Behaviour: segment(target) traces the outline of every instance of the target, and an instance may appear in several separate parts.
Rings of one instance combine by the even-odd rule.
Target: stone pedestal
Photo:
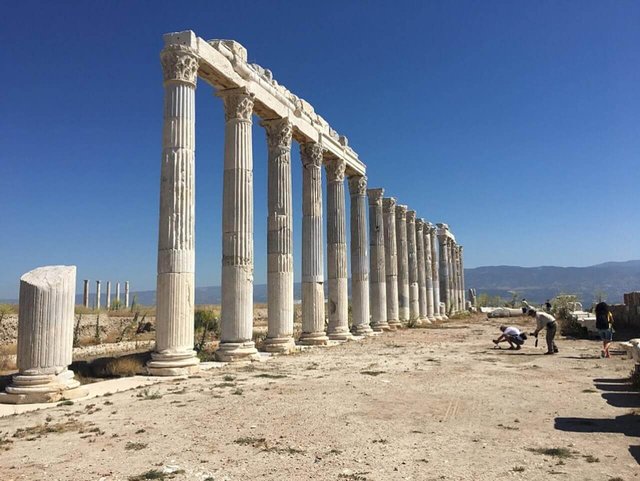
[[[383,198],[384,235],[385,269],[387,317],[387,321],[391,329],[396,329],[402,325],[399,319],[398,286],[398,264],[396,230],[396,202],[395,198]]]
[[[266,129],[268,150],[268,213],[267,258],[268,324],[267,336],[263,345],[266,352],[289,353],[296,347],[293,336],[294,318],[293,237],[291,155],[292,125],[287,118],[263,121],[261,125]]]
[[[434,301],[433,271],[432,266],[431,233],[433,226],[431,223],[425,222],[424,227],[424,244],[425,266],[426,295],[427,307],[427,318],[432,321],[436,320],[436,312]]]
[[[431,258],[432,266],[433,289],[434,297],[434,316],[436,320],[441,320],[446,319],[446,315],[440,308],[441,299],[440,298],[440,287],[439,272],[440,264],[438,247],[437,230],[435,226],[431,226],[430,232],[431,248],[432,260]]]
[[[84,280],[83,289],[83,305],[85,308],[89,308],[89,280]]]
[[[387,331],[391,329],[387,321],[387,308],[385,258],[385,236],[383,206],[383,199],[384,189],[369,189],[367,192],[369,203],[369,226],[370,248],[370,295],[371,327],[375,332]]]
[[[84,396],[88,393],[74,377],[74,373],[67,369],[72,360],[76,274],[76,266],[47,266],[30,271],[21,277],[20,286],[17,364],[19,373],[13,376],[11,383],[6,389],[6,393],[0,394],[0,403],[17,404],[55,402],[65,399],[72,399]]]
[[[195,190],[195,134],[195,93],[198,63],[196,53],[183,45],[169,45],[161,53],[165,89],[163,122],[157,279],[156,332],[156,346],[147,368],[150,375],[186,375],[198,370],[199,361],[193,348],[194,336],[194,301],[195,237],[194,232]]]
[[[396,205],[396,237],[397,251],[398,293],[399,319],[401,323],[405,323],[409,321],[410,317],[410,310],[409,301],[410,297],[409,278],[409,265],[407,245],[407,205]]]
[[[416,229],[415,223],[416,215],[415,211],[407,211],[407,240],[408,260],[409,282],[409,316],[411,321],[416,325],[420,325],[419,297],[418,274],[417,252],[416,245]]]
[[[325,331],[324,261],[323,256],[323,213],[322,190],[322,166],[323,158],[322,147],[316,143],[308,143],[300,145],[300,155],[303,167],[302,208],[303,213],[302,232],[302,332],[298,343],[305,345],[326,345],[328,341]]]
[[[430,321],[427,314],[427,296],[426,275],[425,262],[424,239],[424,219],[416,219],[415,227],[416,233],[416,246],[417,260],[418,278],[419,300],[419,313],[421,321],[429,323]]]
[[[327,334],[330,340],[348,340],[352,338],[348,323],[348,286],[346,240],[345,196],[344,187],[345,163],[343,159],[333,159],[326,164],[327,178],[327,245],[328,267],[328,314],[329,320]]]
[[[223,99],[225,112],[225,140],[222,223],[223,227],[223,240],[221,323],[221,340],[214,357],[219,361],[235,361],[257,359],[258,355],[253,340],[253,186],[252,136],[251,132],[254,95],[243,88],[220,91],[217,95]]]
[[[370,300],[369,267],[366,209],[366,195],[367,179],[363,176],[350,176],[349,185],[351,205],[350,225],[351,239],[351,267],[352,289],[352,313],[353,319],[352,332],[357,335],[369,335],[373,333],[370,323]]]

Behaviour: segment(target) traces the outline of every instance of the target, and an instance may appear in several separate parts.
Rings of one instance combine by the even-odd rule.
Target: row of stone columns
[[[85,279],[83,282],[83,305],[86,309],[90,307],[90,295],[89,291],[90,287],[90,281]],[[95,309],[101,309],[101,280],[96,280],[96,290],[94,306]],[[129,281],[125,281],[124,286],[124,307],[128,308],[130,304],[130,290]],[[106,287],[106,308],[110,310],[112,301],[111,290],[111,282],[107,280]],[[119,304],[121,299],[120,284],[119,282],[116,283],[115,300]]]
[[[454,313],[463,311],[465,308],[464,273],[463,254],[463,247],[457,244],[454,237],[450,232],[447,224],[437,224],[438,232],[439,251],[442,257],[440,265],[440,290],[443,295],[443,300],[447,313]]]

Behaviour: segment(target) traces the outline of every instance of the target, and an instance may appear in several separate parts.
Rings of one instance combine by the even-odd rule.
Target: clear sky
[[[79,279],[130,280],[133,290],[155,289],[163,89],[159,58],[163,33],[191,29],[200,37],[236,39],[248,49],[249,60],[272,70],[277,81],[308,101],[339,132],[345,135],[368,167],[369,187],[382,187],[432,222],[447,222],[465,250],[466,267],[495,264],[586,266],[604,261],[640,258],[640,1],[342,1],[332,2],[224,1],[174,2],[152,1],[2,2],[0,106],[0,298],[17,298],[19,276],[38,265],[77,264]],[[197,92],[196,273],[199,286],[220,284],[223,110],[211,87],[200,80]],[[256,283],[266,280],[266,158],[264,130],[254,121]],[[296,280],[300,274],[301,178],[298,150],[294,143],[293,159]]]

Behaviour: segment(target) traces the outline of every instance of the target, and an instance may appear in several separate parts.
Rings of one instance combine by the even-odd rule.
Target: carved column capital
[[[407,219],[407,208],[409,208],[405,205],[397,205],[395,209],[396,215],[397,220],[404,221],[408,220]]]
[[[367,189],[367,176],[354,175],[349,177],[349,188],[351,197],[358,196],[365,196]]]
[[[223,90],[216,93],[217,96],[221,97],[224,103],[225,117],[225,121],[237,120],[250,122],[252,118],[255,94],[249,92],[244,88],[233,89]]]
[[[410,210],[409,209],[406,213],[406,218],[407,222],[411,223],[415,223],[416,219],[416,211]]]
[[[279,119],[264,120],[259,124],[265,128],[267,138],[267,142],[269,150],[278,154],[284,154],[290,152],[291,146],[293,127],[288,118],[277,118]],[[290,159],[287,156],[287,161]]]
[[[425,224],[424,223],[424,219],[420,218],[417,218],[415,222],[416,224],[416,230],[418,230],[423,231],[424,229]]]
[[[163,72],[164,82],[182,82],[190,84],[195,87],[197,79],[198,63],[198,58],[195,52],[189,47],[182,45],[172,45],[162,51],[160,55]]]
[[[383,212],[386,213],[395,213],[396,208],[396,204],[397,202],[395,198],[391,197],[386,197],[388,198],[383,198]]]
[[[346,162],[342,159],[332,159],[326,163],[327,178],[329,182],[340,182],[344,181],[346,166]]]
[[[375,189],[367,189],[367,193],[370,205],[382,205],[382,200],[384,193],[384,189],[382,188],[377,188]]]
[[[321,167],[323,159],[323,150],[322,146],[318,143],[314,142],[308,142],[300,145],[300,154],[302,163],[305,167],[309,165],[317,167]]]

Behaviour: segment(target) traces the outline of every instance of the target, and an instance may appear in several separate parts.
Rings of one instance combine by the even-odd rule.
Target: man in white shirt
[[[499,329],[502,331],[502,335],[497,339],[493,340],[494,344],[498,345],[501,342],[508,342],[510,346],[510,349],[514,349],[519,350],[526,339],[518,328],[513,326],[508,326],[501,325]]]
[[[555,318],[550,314],[543,312],[537,311],[533,309],[528,309],[528,315],[536,318],[537,326],[535,331],[530,335],[537,336],[542,329],[546,328],[546,334],[547,352],[544,354],[551,355],[559,352],[554,340],[557,330],[557,323]]]

